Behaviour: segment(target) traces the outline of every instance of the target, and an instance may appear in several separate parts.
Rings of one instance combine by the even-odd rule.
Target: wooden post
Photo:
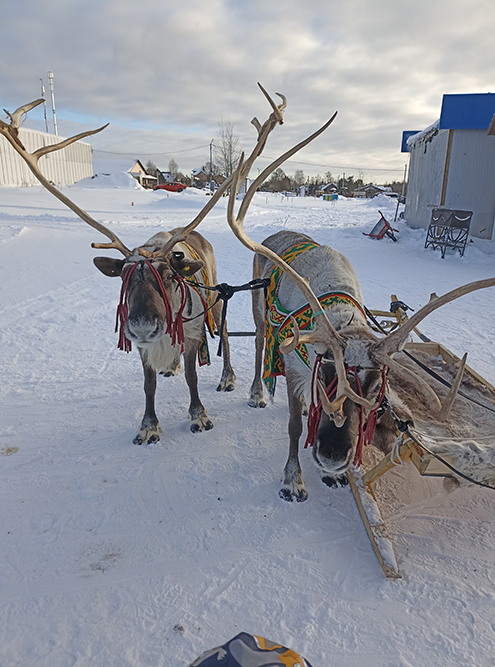
[[[453,135],[454,131],[450,128],[449,132],[445,159],[443,179],[441,196],[440,201],[440,205],[441,207],[445,206],[446,193],[448,180],[453,139]]]

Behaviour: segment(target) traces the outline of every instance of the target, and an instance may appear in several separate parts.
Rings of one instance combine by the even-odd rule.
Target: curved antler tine
[[[253,118],[251,121],[251,122],[257,130],[258,131],[258,135],[260,134],[262,127],[257,117],[253,117]]]
[[[394,373],[399,377],[407,381],[412,381],[430,406],[433,402],[432,408],[437,412],[441,410],[441,403],[439,398],[435,392],[426,381],[409,368],[400,364],[388,355],[378,356],[375,353],[374,358],[378,363],[382,363],[388,367]]]
[[[424,318],[437,309],[456,299],[473,291],[489,287],[495,286],[495,278],[491,278],[469,283],[453,290],[439,297],[432,294],[429,302],[413,315],[403,324],[398,328],[376,343],[373,347],[373,354],[377,351],[380,355],[384,354],[391,355],[401,350],[406,341],[409,334]]]
[[[300,331],[295,318],[291,316],[292,329],[294,335],[285,339],[279,346],[280,352],[285,355],[295,350],[298,345],[299,345]]]
[[[177,243],[186,239],[189,233],[195,229],[211,210],[217,202],[231,185],[234,178],[234,173],[222,183],[213,196],[209,198],[208,202],[194,219],[185,227],[175,230],[172,237],[163,248],[161,252],[165,254]]]
[[[258,86],[265,96],[273,110],[275,116],[279,123],[283,125],[283,112],[287,105],[287,101],[284,95],[276,93],[282,100],[282,104],[277,105],[262,85],[258,81]]]
[[[340,414],[342,418],[342,408],[347,396],[345,395],[338,397],[333,401],[330,401],[327,395],[324,387],[321,381],[319,379],[317,382],[318,391],[323,410],[329,417],[335,420],[336,414]],[[342,419],[340,419],[341,423],[340,425],[344,425]]]
[[[28,112],[32,109],[44,102],[43,97],[30,103],[24,105],[15,110],[12,114],[4,108],[4,112],[8,115],[11,120],[10,127],[14,129],[18,129],[20,124],[20,119],[22,115]]]
[[[54,151],[62,149],[82,138],[97,133],[104,129],[106,125],[96,130],[86,131],[68,139],[63,140],[56,144],[40,148],[32,153],[28,152],[18,138],[18,131],[20,116],[43,102],[43,98],[19,107],[13,114],[7,112],[11,120],[10,126],[0,120],[0,133],[5,136],[13,148],[23,159],[33,174],[47,190],[74,212],[80,218],[89,225],[109,238],[112,243],[91,245],[96,248],[113,248],[118,250],[126,257],[132,255],[131,251],[122,242],[115,233],[94,219],[86,212],[69,199],[66,195],[57,189],[43,174],[38,165],[40,157]]]

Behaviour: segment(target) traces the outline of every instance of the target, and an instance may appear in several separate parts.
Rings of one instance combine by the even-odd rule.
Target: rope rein
[[[253,290],[267,287],[269,280],[258,278],[240,286],[232,286],[226,283],[217,284],[216,286],[211,286],[199,283],[196,281],[185,280],[184,282],[194,287],[218,292],[217,300],[209,307],[213,308],[220,299],[223,302],[222,307],[221,322],[218,333],[220,339],[217,353],[217,357],[222,355],[222,341],[227,312],[227,304],[234,294],[241,291]],[[196,318],[207,312],[208,308],[201,313]]]

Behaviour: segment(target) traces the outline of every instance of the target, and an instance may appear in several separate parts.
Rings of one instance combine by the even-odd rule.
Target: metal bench
[[[425,248],[431,246],[435,249],[440,248],[442,258],[444,258],[447,248],[458,249],[461,257],[463,256],[468,237],[473,211],[454,210],[443,208],[438,208],[432,210],[432,215],[425,242]]]

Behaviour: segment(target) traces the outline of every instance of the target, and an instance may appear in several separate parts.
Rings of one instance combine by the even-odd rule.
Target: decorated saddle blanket
[[[284,646],[272,642],[261,637],[242,632],[223,645],[207,651],[188,667],[236,667],[311,667],[310,663],[298,654]]]
[[[211,337],[214,338],[215,327],[215,323],[212,311],[212,294],[210,290],[206,290],[206,297],[201,290],[200,287],[188,282],[188,285],[192,287],[199,295],[203,304],[205,310],[203,331],[201,337],[198,349],[198,361],[200,366],[210,364],[210,356],[206,330],[207,328]],[[211,284],[204,264],[200,271],[202,283],[206,286]],[[189,252],[194,260],[202,260],[198,253],[188,244],[183,241],[182,244],[186,246]]]
[[[278,375],[285,375],[285,368],[282,354],[279,349],[280,343],[292,334],[291,316],[294,317],[300,330],[309,330],[313,328],[313,310],[307,303],[296,311],[290,312],[283,308],[278,299],[278,290],[283,272],[279,267],[274,267],[269,277],[270,281],[266,292],[265,309],[265,329],[266,339],[265,346],[263,379],[268,390],[273,396]],[[340,291],[333,291],[318,296],[322,309],[331,307],[337,304],[344,303],[352,304],[364,314],[362,307],[351,295]],[[280,257],[289,264],[298,254],[319,246],[318,244],[307,242],[293,246]],[[310,360],[306,344],[301,344],[296,347],[295,352],[306,365],[310,368]]]

